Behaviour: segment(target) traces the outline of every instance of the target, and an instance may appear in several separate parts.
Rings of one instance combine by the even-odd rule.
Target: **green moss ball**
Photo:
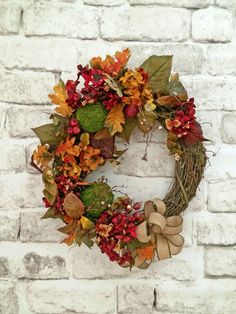
[[[100,216],[103,211],[107,209],[108,204],[112,204],[114,197],[111,188],[108,184],[100,182],[98,183],[94,183],[89,186],[83,191],[81,192],[80,197],[80,198],[84,204],[88,209],[86,212],[86,216],[92,220],[94,221],[96,219]]]
[[[92,133],[96,132],[104,127],[104,123],[108,113],[107,111],[101,103],[95,103],[93,104],[88,104],[83,107],[79,108],[76,113],[76,117],[82,129],[87,132]]]

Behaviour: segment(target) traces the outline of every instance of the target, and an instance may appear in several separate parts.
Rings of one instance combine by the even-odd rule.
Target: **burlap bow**
[[[144,212],[146,220],[137,226],[136,232],[137,234],[137,238],[140,242],[145,243],[151,242],[155,245],[157,256],[159,260],[165,259],[177,254],[180,252],[184,243],[184,238],[178,234],[182,231],[183,223],[183,218],[180,216],[173,216],[166,218],[164,214],[166,210],[166,207],[163,201],[159,199],[155,199],[152,201],[146,201],[144,208]],[[135,264],[139,267],[145,261],[137,260]],[[145,262],[147,268],[151,261],[148,264],[146,260]]]

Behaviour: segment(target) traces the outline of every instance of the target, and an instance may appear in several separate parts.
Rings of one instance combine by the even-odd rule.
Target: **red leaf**
[[[204,139],[201,127],[199,123],[195,121],[194,123],[189,130],[189,133],[185,136],[182,138],[185,145],[190,146],[188,145],[192,145],[200,141],[204,141],[206,139]]]

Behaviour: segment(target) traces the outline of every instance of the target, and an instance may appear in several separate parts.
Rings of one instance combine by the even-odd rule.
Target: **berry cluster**
[[[81,131],[79,125],[78,120],[74,118],[72,118],[69,122],[69,127],[68,125],[67,131],[69,135],[78,135],[80,132]]]
[[[123,200],[122,206],[119,212],[115,212],[105,211],[99,218],[96,224],[97,241],[102,253],[106,253],[111,261],[116,261],[119,265],[128,264],[130,265],[133,259],[131,250],[128,249],[127,244],[133,240],[137,238],[136,231],[137,226],[142,219],[142,215],[138,211],[141,207],[141,203],[136,203],[132,205],[131,200],[127,198]],[[133,209],[137,211],[135,213]]]

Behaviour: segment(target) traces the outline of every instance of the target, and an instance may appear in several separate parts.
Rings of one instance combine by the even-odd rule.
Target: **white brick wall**
[[[236,0],[29,0],[0,0],[0,143],[1,147],[0,168],[0,314],[63,314],[80,313],[95,314],[104,313],[119,314],[123,313],[190,314],[232,314],[236,312],[235,270],[236,260],[236,168],[235,164],[236,150]],[[139,65],[150,54],[174,54],[173,68],[180,73],[190,95],[195,97],[198,108],[197,115],[209,140],[206,144],[209,159],[203,182],[185,214],[183,234],[186,240],[183,252],[173,259],[154,263],[146,272],[136,269],[130,272],[111,263],[96,249],[90,251],[87,247],[69,249],[64,245],[57,244],[64,237],[55,230],[60,226],[60,221],[40,220],[43,212],[41,197],[42,184],[40,176],[29,166],[30,155],[37,142],[30,128],[48,122],[48,116],[52,109],[48,101],[47,95],[58,78],[73,78],[77,63],[85,63],[94,55],[104,55],[129,46],[133,54],[130,63],[132,67]],[[173,175],[173,162],[168,156],[164,145],[165,133],[160,131],[154,135],[148,162],[141,161],[145,146],[143,137],[135,131],[132,140],[132,144],[120,166],[115,169],[109,167],[100,170],[91,177],[96,178],[104,174],[116,185],[126,184],[128,193],[135,199],[143,201],[154,196],[164,197]]]

